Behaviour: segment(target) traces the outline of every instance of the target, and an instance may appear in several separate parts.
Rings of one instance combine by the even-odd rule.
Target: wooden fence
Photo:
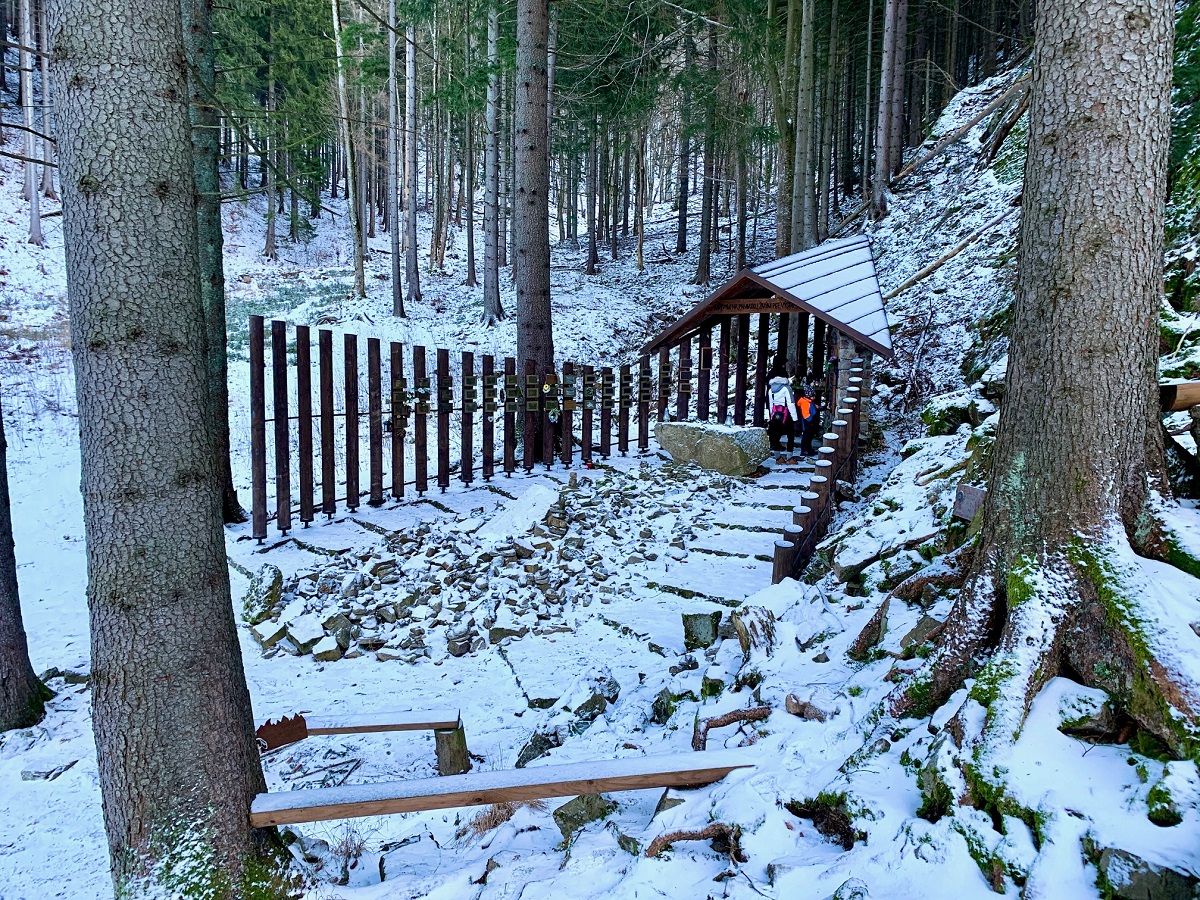
[[[252,535],[261,542],[267,537],[270,520],[285,535],[297,521],[306,528],[316,517],[405,497],[410,489],[423,496],[434,485],[444,492],[454,479],[469,484],[560,462],[566,467],[649,448],[651,421],[672,418],[765,424],[768,360],[777,348],[771,344],[770,316],[759,315],[757,349],[751,362],[749,315],[726,317],[717,329],[705,328],[675,347],[617,367],[564,363],[559,372],[517,371],[516,359],[398,344],[365,337],[365,362],[359,334],[345,333],[336,349],[333,331],[319,328],[314,352],[312,328],[276,320],[267,324],[262,316],[251,316],[249,329]],[[819,392],[832,394],[835,376]]]
[[[863,416],[866,398],[869,394],[868,375],[861,358],[851,360],[846,379],[837,385],[840,400],[818,450],[808,492],[804,492],[792,512],[793,523],[785,528],[781,539],[774,542],[772,583],[778,583],[788,577],[797,577],[807,565],[821,540],[827,532],[836,504],[836,486],[838,481],[854,481],[857,476],[859,449],[865,435]]]

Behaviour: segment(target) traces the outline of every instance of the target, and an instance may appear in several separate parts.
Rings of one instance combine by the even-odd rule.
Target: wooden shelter
[[[746,424],[748,386],[753,365],[753,403],[750,418],[754,425],[764,425],[767,375],[773,359],[794,360],[797,371],[816,384],[821,395],[833,396],[848,366],[832,362],[862,359],[869,370],[871,356],[893,357],[889,326],[868,237],[862,235],[828,241],[817,247],[741,271],[648,343],[642,352],[659,355],[660,367],[670,367],[670,352],[678,347],[681,376],[690,366],[693,343],[699,346],[699,368],[705,375],[698,393],[707,394],[708,371],[715,348],[717,360],[716,420],[727,421],[731,406],[733,424]],[[755,337],[751,339],[751,316],[756,316]],[[707,418],[707,400],[705,396],[701,416]]]

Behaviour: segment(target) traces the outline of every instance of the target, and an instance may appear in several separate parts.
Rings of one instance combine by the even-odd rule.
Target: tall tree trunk
[[[597,125],[593,118],[591,129],[591,137],[588,143],[588,155],[585,192],[586,213],[585,217],[588,234],[588,247],[585,274],[590,276],[596,274],[598,261],[597,220],[596,209],[599,191],[597,181],[598,156],[597,143]]]
[[[246,517],[238,499],[232,476],[230,445],[225,279],[223,265],[223,236],[221,216],[220,150],[215,103],[215,55],[212,26],[213,0],[182,0],[183,34],[187,54],[193,164],[196,192],[196,214],[199,245],[200,290],[205,326],[205,346],[210,418],[215,438],[214,456],[220,474],[223,518],[226,523],[244,522]]]
[[[878,109],[874,145],[874,164],[871,189],[872,217],[879,220],[887,215],[886,189],[889,177],[892,102],[897,44],[896,40],[898,9],[907,0],[886,0],[881,59]]]
[[[48,199],[57,200],[58,196],[54,185],[53,142],[50,138],[53,129],[51,121],[52,105],[49,89],[49,63],[50,55],[45,4],[44,0],[38,6],[38,30],[40,57],[41,81],[43,88],[41,127],[43,135],[41,140],[42,158],[44,162],[42,169],[42,195]],[[1,34],[8,34],[5,30]]]
[[[271,3],[267,3],[267,97],[266,101],[262,160],[266,168],[266,225],[263,256],[272,261],[277,260],[276,231],[276,162],[278,140],[277,133],[278,124],[275,120],[276,90],[273,59]]]
[[[966,586],[947,620],[946,639],[927,665],[921,692],[906,684],[892,710],[913,712],[915,693],[940,703],[974,670],[979,654],[991,651],[989,690],[995,697],[963,752],[986,787],[1003,777],[994,767],[993,751],[1012,742],[1034,697],[1047,680],[1063,671],[1109,693],[1118,706],[1178,753],[1194,754],[1200,716],[1195,699],[1200,688],[1155,655],[1166,639],[1173,654],[1197,652],[1193,635],[1167,635],[1141,624],[1157,616],[1141,606],[1147,578],[1130,549],[1166,557],[1166,547],[1155,547],[1156,511],[1165,482],[1157,383],[1159,306],[1162,294],[1163,213],[1171,107],[1173,3],[1154,0],[1115,15],[1106,0],[1045,0],[1038,5],[1016,288],[1006,393],[997,430],[982,526]],[[1122,416],[1110,415],[1113,397],[1122,397]]]
[[[835,124],[837,117],[838,88],[842,56],[838,33],[838,1],[833,0],[831,7],[830,29],[826,73],[823,83],[824,90],[822,103],[821,120],[822,125],[819,146],[819,159],[817,168],[815,212],[816,225],[814,243],[824,241],[828,235],[829,225],[831,162],[835,137]]]
[[[118,896],[202,894],[222,898],[267,892],[260,859],[271,833],[250,828],[247,811],[254,796],[265,789],[233,614],[209,405],[186,73],[179,6],[147,0],[113,0],[104,4],[51,0],[50,19],[68,292],[79,419],[91,637],[91,702],[103,811]]]
[[[355,296],[365,298],[365,263],[359,197],[356,179],[356,162],[354,156],[354,127],[347,93],[340,7],[340,0],[330,0],[332,17],[336,58],[338,113],[342,121],[342,132],[344,136],[344,155],[346,170],[346,188],[347,206],[350,216],[354,246]]]
[[[12,524],[9,485],[7,474],[7,449],[3,421],[3,412],[0,408],[0,732],[34,726],[44,716],[44,703],[52,695],[37,678],[31,664],[20,605]]]
[[[416,57],[416,26],[410,23],[407,27],[405,37],[406,57],[405,98],[405,186],[404,190],[407,303],[420,302],[421,296],[417,241],[417,193],[418,189],[417,150],[417,80]]]
[[[491,327],[504,318],[499,291],[499,157],[500,129],[499,125],[500,81],[498,44],[499,38],[499,0],[489,0],[487,48],[489,72],[485,118],[486,143],[485,154],[484,241],[485,245],[483,287],[484,303],[483,322]]]
[[[709,70],[709,94],[705,97],[706,123],[704,147],[701,225],[698,265],[692,284],[707,285],[710,275],[713,235],[712,219],[717,200],[716,196],[715,165],[717,124],[716,81],[718,76],[717,61],[716,28],[711,22],[708,26],[707,66]]]
[[[33,56],[29,51],[36,44],[32,26],[32,0],[20,0],[19,13],[20,18],[19,29],[19,84],[24,130],[23,134],[24,176],[24,195],[29,203],[29,243],[38,246],[46,246],[42,229],[40,209],[40,192],[37,182],[35,161],[37,157],[33,115],[35,100],[32,86]],[[45,102],[45,88],[43,84],[43,102]]]
[[[387,86],[388,98],[386,206],[391,254],[391,279],[393,315],[397,317],[405,317],[403,288],[401,274],[401,227],[399,215],[399,148],[398,39],[396,12],[396,0],[388,0],[387,15],[388,79]]]
[[[908,44],[908,0],[900,0],[897,9],[894,39],[894,54],[892,84],[892,104],[889,124],[890,134],[888,145],[888,178],[898,172],[903,159],[903,151],[906,133],[905,124],[905,103],[907,76]]]
[[[816,93],[814,48],[815,34],[815,0],[802,0],[802,20],[800,42],[800,58],[796,96],[796,135],[794,161],[790,248],[793,253],[814,246],[816,241],[813,205],[815,199],[814,168],[814,124],[813,101]]]
[[[681,95],[681,110],[678,153],[679,166],[678,177],[676,253],[686,252],[687,247],[689,178],[691,136],[690,131],[691,96],[690,81],[693,69],[694,47],[690,34],[684,36],[685,44],[685,60],[684,83]]]
[[[517,0],[517,63],[514,126],[515,135],[513,233],[513,274],[516,291],[517,317],[518,371],[524,371],[525,361],[532,361],[538,372],[553,372],[554,362],[551,311],[548,216],[549,161],[546,102],[548,94],[547,74],[548,0]]]
[[[634,202],[634,229],[636,237],[636,267],[639,272],[643,272],[645,268],[644,261],[644,212],[646,205],[647,183],[646,166],[647,138],[646,131],[643,127],[639,133],[636,166],[636,196]]]

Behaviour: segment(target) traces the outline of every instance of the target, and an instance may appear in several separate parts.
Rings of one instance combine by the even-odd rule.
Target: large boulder
[[[766,429],[755,427],[735,427],[703,422],[659,422],[656,427],[656,440],[678,462],[695,462],[704,468],[732,476],[744,476],[754,473],[771,452]]]

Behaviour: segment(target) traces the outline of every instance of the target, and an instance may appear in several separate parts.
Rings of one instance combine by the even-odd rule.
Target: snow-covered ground
[[[1058,729],[1096,706],[1095,692],[1058,678],[1043,692],[1006,762],[1025,806],[1044,812],[1044,828],[955,807],[946,817],[931,814],[918,773],[936,771],[950,708],[862,748],[873,710],[896,674],[919,664],[951,596],[933,591],[910,605],[893,600],[879,644],[853,659],[847,652],[890,589],[938,553],[967,456],[995,423],[988,395],[1002,373],[1002,341],[976,355],[971,344],[1010,293],[1016,215],[891,305],[898,361],[881,375],[876,399],[882,427],[852,499],[845,500],[807,581],[770,587],[770,548],[808,479],[807,466],[777,466],[759,479],[726,478],[675,464],[655,450],[569,473],[559,468],[340,515],[260,548],[242,526],[227,531],[239,622],[251,572],[278,566],[286,593],[266,623],[313,625],[343,615],[352,640],[346,657],[326,662],[287,652],[285,641],[264,649],[244,621],[239,630],[256,717],[450,707],[460,710],[476,769],[510,769],[524,752],[531,766],[690,751],[694,719],[767,703],[769,719],[712,731],[709,748],[738,748],[754,766],[698,791],[637,791],[612,795],[616,810],[565,838],[552,815],[563,801],[523,807],[485,823],[472,808],[298,826],[295,856],[313,879],[313,898],[598,898],[602,897],[955,898],[1016,895],[1031,872],[1063,900],[1098,896],[1096,859],[1110,879],[1142,861],[1200,875],[1196,767],[1134,753],[1127,745],[1091,744]],[[23,607],[34,665],[58,692],[42,725],[0,737],[0,898],[110,898],[94,746],[88,721],[88,634],[78,452],[64,297],[60,219],[47,219],[48,248],[28,247],[18,169],[0,163],[0,365]],[[324,219],[307,245],[282,244],[278,263],[261,260],[262,221],[253,204],[226,205],[235,480],[247,486],[245,315],[254,312],[429,345],[511,354],[514,326],[480,327],[480,290],[464,287],[459,234],[444,273],[423,273],[424,300],[402,321],[391,319],[386,255],[373,257],[366,301],[351,301],[345,230]],[[560,357],[616,361],[702,294],[689,283],[696,258],[669,252],[669,223],[647,238],[647,272],[634,271],[630,249],[591,280],[582,274],[582,252],[559,246],[554,255],[555,336]],[[980,129],[900,187],[888,219],[871,231],[886,291],[995,216],[1016,191],[1012,164],[974,172]],[[263,761],[272,790],[433,776],[433,740],[427,732],[314,738],[270,754]],[[741,828],[742,862],[704,842],[682,842],[655,860],[641,852],[654,836],[715,821]],[[765,607],[777,621],[774,651],[745,660],[728,620],[744,607]],[[724,638],[709,649],[685,649],[681,613],[720,613]],[[999,81],[959,95],[936,129],[943,134],[1004,88]],[[1160,826],[1146,818],[1150,792],[1166,784],[1182,821]],[[927,415],[933,436],[917,418],[918,398],[956,391]],[[1162,602],[1175,615],[1196,597]],[[963,354],[980,356],[964,377]],[[1085,860],[1080,837],[1097,849]]]

